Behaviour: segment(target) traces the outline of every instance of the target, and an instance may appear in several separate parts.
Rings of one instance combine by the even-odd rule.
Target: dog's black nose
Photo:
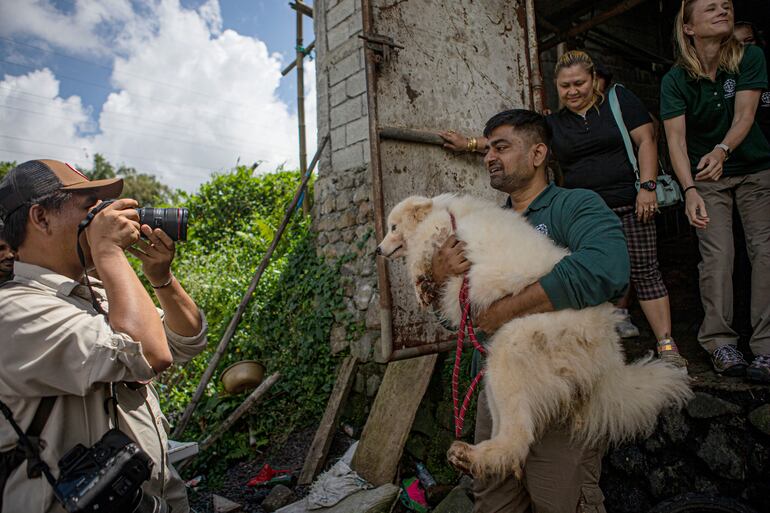
[[[382,253],[382,251],[380,247],[378,245],[375,251],[376,256],[377,255],[381,255]]]

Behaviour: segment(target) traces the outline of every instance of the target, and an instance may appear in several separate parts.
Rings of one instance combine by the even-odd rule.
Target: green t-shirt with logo
[[[693,174],[697,173],[696,166],[702,157],[713,150],[716,144],[721,143],[732,124],[735,110],[735,94],[744,90],[762,90],[768,87],[768,76],[763,52],[757,46],[747,46],[737,74],[720,69],[717,73],[715,81],[691,78],[685,70],[676,65],[664,76],[661,86],[661,118],[665,120],[686,115],[686,139],[688,154]],[[770,144],[755,121],[744,141],[736,148],[732,149],[731,157],[724,163],[724,175],[740,175],[770,169]]]

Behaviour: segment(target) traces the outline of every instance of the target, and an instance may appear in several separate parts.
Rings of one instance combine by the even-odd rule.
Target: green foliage
[[[345,319],[342,292],[339,282],[339,265],[330,267],[315,253],[309,219],[297,211],[265,271],[222,361],[184,436],[186,440],[199,440],[214,428],[242,402],[246,395],[227,396],[218,380],[222,370],[233,362],[245,359],[257,359],[266,365],[268,375],[278,371],[282,376],[268,394],[267,399],[242,418],[212,449],[197,460],[195,472],[203,468],[216,475],[229,461],[241,459],[270,444],[279,442],[296,428],[307,426],[320,418],[333,385],[335,362],[328,348],[329,331],[335,319]],[[209,349],[185,367],[169,373],[159,387],[163,409],[173,421],[186,405],[276,232],[299,182],[299,173],[282,171],[253,177],[250,168],[240,167],[229,174],[217,175],[196,193],[185,197],[183,205],[190,209],[189,242],[179,246],[174,272],[206,314],[209,325]],[[253,448],[248,445],[249,428],[255,443]]]
[[[0,162],[0,180],[2,180],[5,175],[13,168],[17,165],[17,162],[13,161],[10,162],[6,161],[2,161],[4,162]]]

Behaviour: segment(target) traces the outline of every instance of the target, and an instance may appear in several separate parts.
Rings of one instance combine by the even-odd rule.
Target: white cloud
[[[2,124],[29,139],[46,140],[48,147],[0,136],[0,148],[29,152],[45,149],[87,166],[94,152],[102,153],[111,161],[154,173],[169,185],[191,190],[207,178],[208,172],[230,168],[239,160],[245,164],[263,160],[260,169],[270,170],[283,163],[295,168],[298,161],[296,111],[277,97],[282,61],[262,41],[223,29],[218,0],[209,0],[196,10],[183,9],[177,0],[150,1],[126,12],[127,1],[113,0],[114,12],[104,7],[108,2],[76,2],[73,13],[62,13],[41,2],[23,4],[24,19],[30,19],[36,13],[45,20],[25,32],[63,50],[97,54],[111,48],[114,65],[110,83],[117,91],[108,95],[97,121],[97,135],[82,135],[89,130],[89,114],[78,97],[61,98],[57,80],[48,69],[17,77],[6,76],[0,84],[0,106],[43,112],[43,116],[4,107],[3,112],[14,112],[12,122]],[[306,63],[306,122],[308,138],[308,161],[315,150],[315,71],[313,63]],[[85,36],[77,48],[63,44],[60,37],[46,37],[47,28],[64,32],[68,22],[82,27]],[[0,34],[21,34],[21,24],[0,21]],[[88,9],[91,4],[104,4],[98,8]],[[30,92],[23,96],[10,90]],[[283,80],[295,80],[292,73]],[[7,17],[1,8],[0,20]]]

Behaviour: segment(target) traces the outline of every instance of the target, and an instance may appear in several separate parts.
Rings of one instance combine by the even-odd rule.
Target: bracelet
[[[469,138],[467,143],[466,150],[469,152],[475,152],[477,148],[478,140],[474,137],[470,137],[472,138]]]
[[[691,189],[695,189],[697,187],[694,185],[693,185],[686,187],[683,191],[683,195],[686,195],[687,191]]]
[[[169,286],[172,282],[174,278],[173,274],[170,274],[168,281],[161,285],[157,286],[151,283],[150,281],[150,284],[154,290],[165,288]]]

